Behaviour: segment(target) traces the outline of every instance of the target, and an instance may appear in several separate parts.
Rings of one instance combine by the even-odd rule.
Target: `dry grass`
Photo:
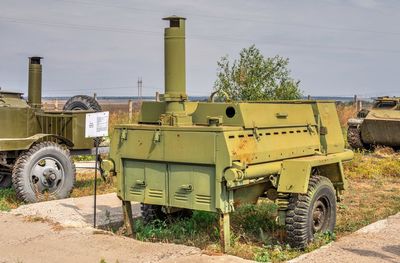
[[[345,173],[348,178],[353,179],[374,179],[376,180],[385,178],[386,179],[394,178],[395,179],[400,179],[400,153],[394,152],[392,148],[385,148],[379,147],[373,152],[362,151],[360,152],[356,152],[353,160],[345,165]]]
[[[356,107],[352,105],[344,104],[340,104],[336,106],[338,114],[340,123],[342,127],[347,127],[347,123],[348,119],[353,118],[356,116],[357,112]]]
[[[24,216],[24,221],[27,222],[37,222],[46,223],[50,225],[52,230],[56,232],[57,232],[61,231],[65,229],[59,222],[55,222],[50,219],[36,216],[26,216],[25,218]]]
[[[71,194],[71,197],[77,197],[93,195],[94,193],[94,170],[87,169],[81,170],[77,173],[75,186]],[[98,173],[97,186],[97,194],[104,194],[109,193],[116,192],[116,188],[115,183],[113,177],[107,178],[105,182]]]

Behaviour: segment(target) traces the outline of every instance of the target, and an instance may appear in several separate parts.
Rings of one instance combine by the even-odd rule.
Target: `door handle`
[[[146,184],[144,180],[136,180],[135,182],[135,186],[136,185],[144,187],[146,186]]]
[[[181,184],[180,189],[190,192],[193,191],[193,186],[190,184],[184,184],[186,185],[182,185]]]

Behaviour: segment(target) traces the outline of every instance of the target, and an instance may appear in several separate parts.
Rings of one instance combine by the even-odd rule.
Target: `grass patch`
[[[163,221],[156,220],[150,224],[145,225],[141,219],[135,220],[136,239],[143,241],[163,242],[170,243],[186,244],[199,247],[204,248],[210,243],[216,242],[219,238],[218,219],[217,214],[200,211],[194,211],[192,217],[185,219],[177,219],[175,220],[171,219]]]
[[[373,179],[378,180],[384,178],[400,178],[400,153],[391,153],[393,150],[386,148],[377,148],[374,152],[360,151],[355,152],[355,155],[353,160],[345,165],[345,173],[348,178],[355,179]]]
[[[10,210],[18,207],[22,202],[18,200],[17,201],[16,195],[14,190],[10,188],[11,189],[4,189],[0,190],[0,211],[10,211]]]

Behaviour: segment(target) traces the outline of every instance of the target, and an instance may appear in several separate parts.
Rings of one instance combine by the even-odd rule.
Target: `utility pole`
[[[143,78],[139,77],[137,82],[138,94],[138,100],[141,101],[142,99],[142,79]]]

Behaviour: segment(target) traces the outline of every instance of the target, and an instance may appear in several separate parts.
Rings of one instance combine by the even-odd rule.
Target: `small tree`
[[[264,58],[259,49],[253,45],[248,48],[241,49],[239,61],[235,59],[231,65],[227,55],[222,57],[218,64],[217,80],[215,82],[214,89],[219,92],[219,96],[223,96],[224,91],[229,96],[231,100],[238,101],[271,100],[285,100],[298,99],[302,97],[302,93],[299,87],[299,82],[290,77],[290,70],[288,69],[289,59],[278,56],[271,58]]]

